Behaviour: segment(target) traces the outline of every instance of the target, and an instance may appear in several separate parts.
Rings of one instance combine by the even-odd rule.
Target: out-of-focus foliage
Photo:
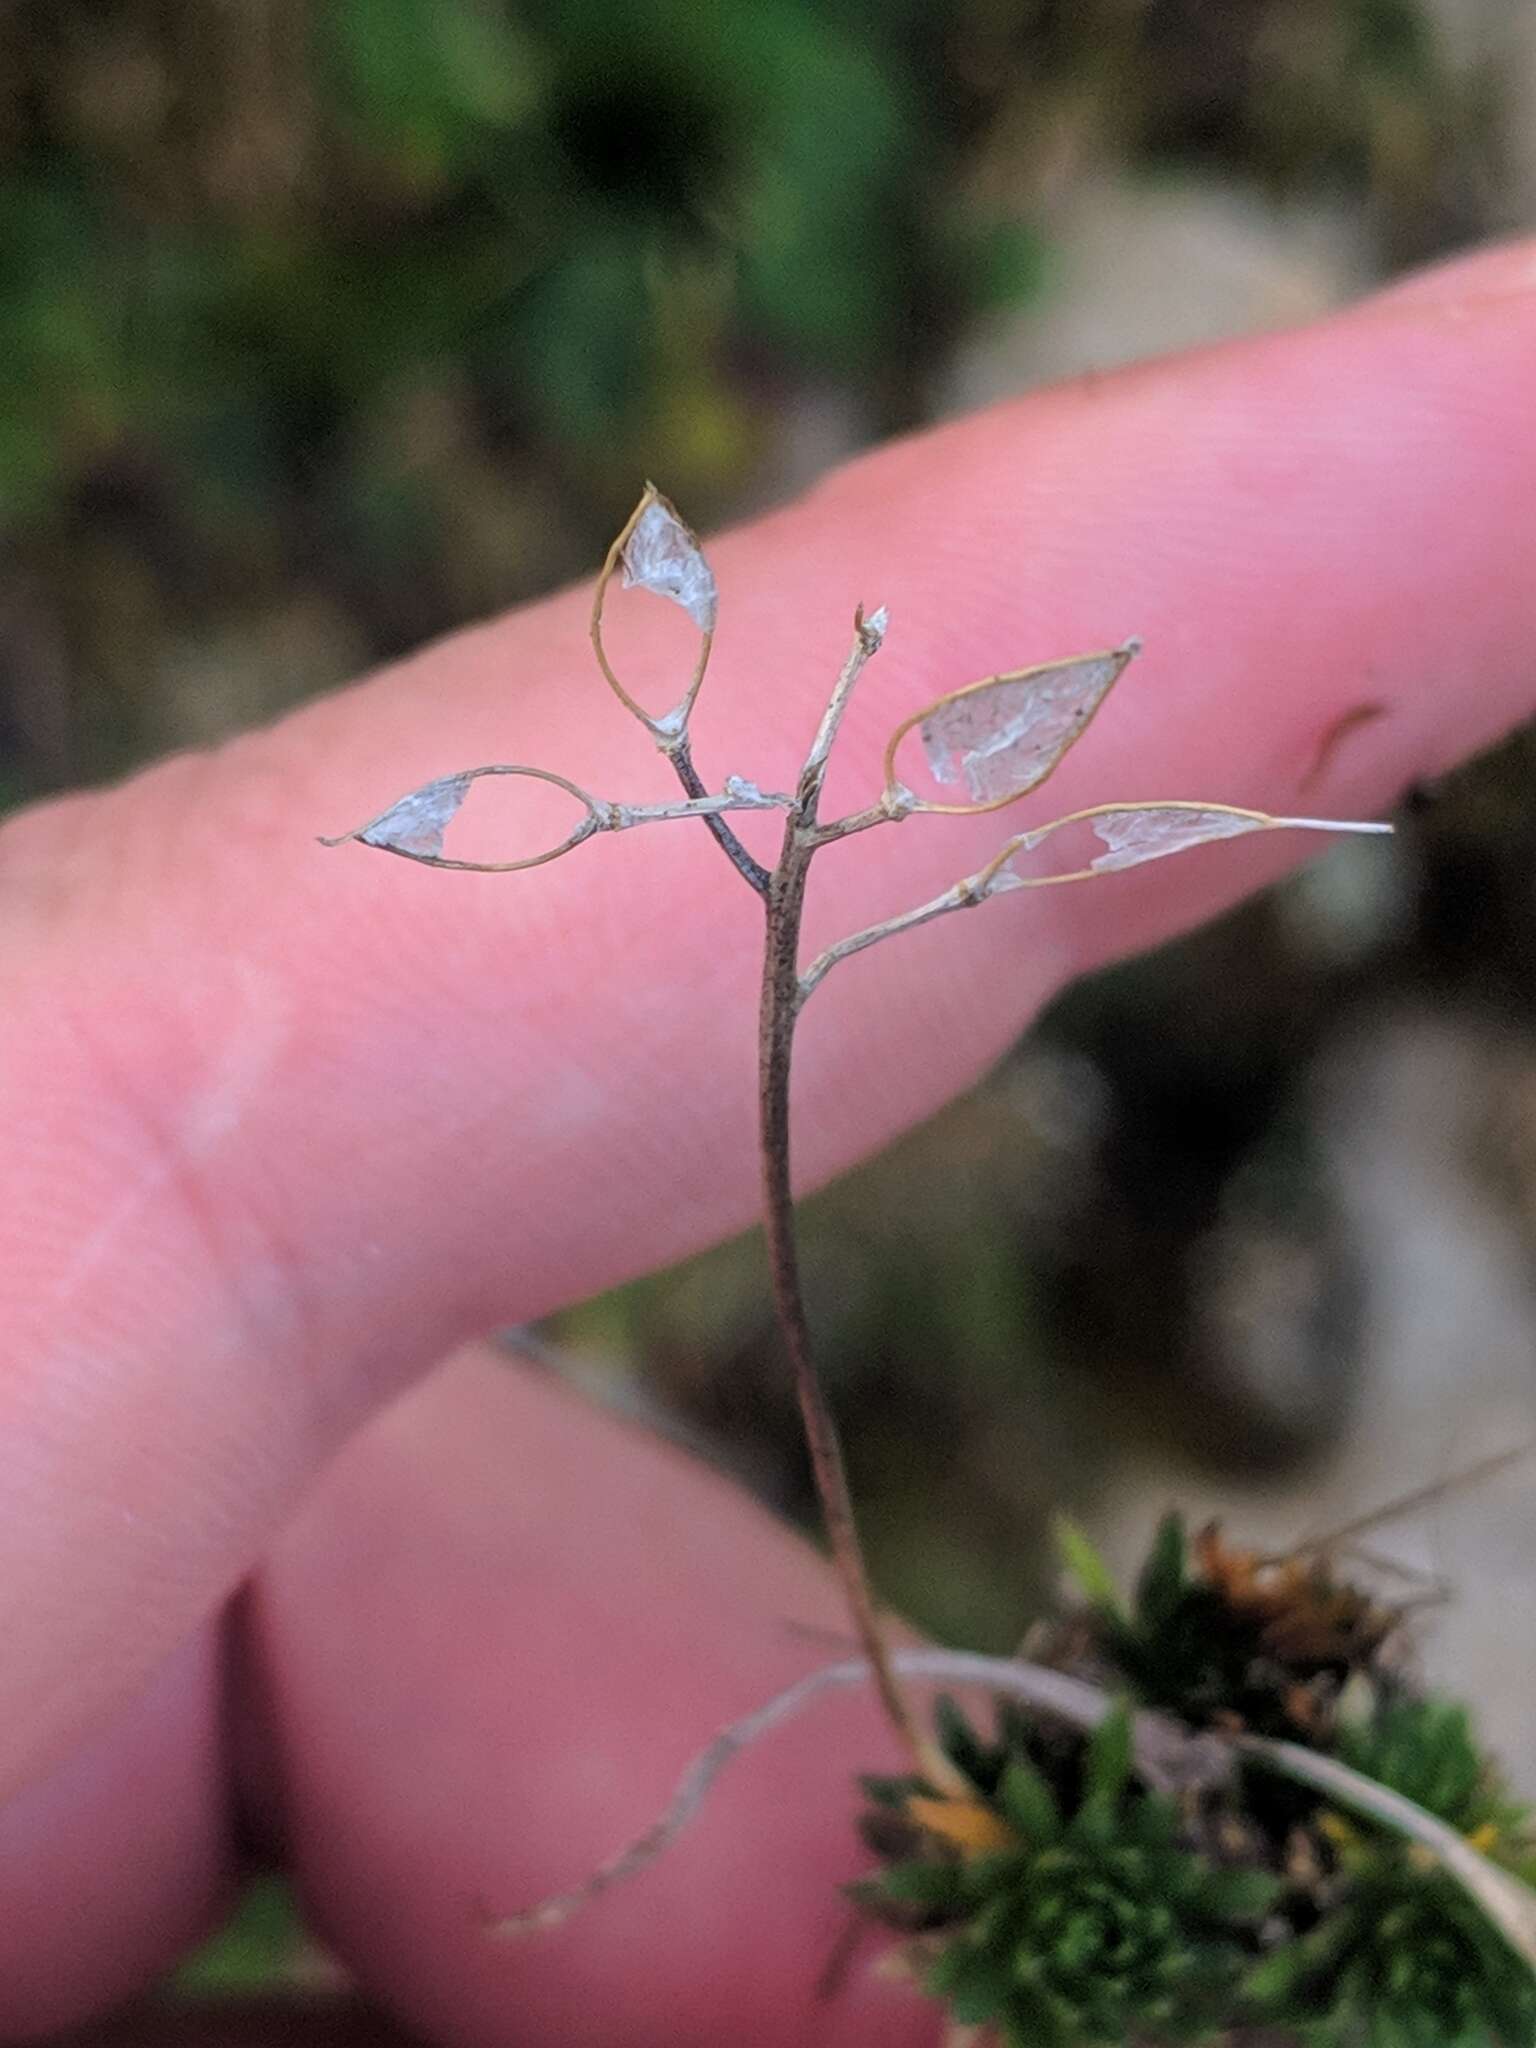
[[[1293,1737],[1331,1725],[1333,1705],[1351,1675],[1370,1669],[1397,1617],[1336,1577],[1323,1558],[1305,1557],[1269,1562],[1227,1547],[1215,1526],[1202,1530],[1191,1547],[1178,1514],[1169,1514],[1160,1526],[1137,1585],[1133,1610],[1124,1616],[1095,1602],[1095,1627],[1106,1655],[1135,1686],[1140,1697],[1200,1726],[1225,1715],[1260,1733]]]
[[[583,560],[646,469],[718,513],[750,470],[787,394],[806,378],[849,380],[869,393],[867,432],[921,414],[923,368],[970,309],[1032,284],[1034,240],[1023,220],[963,218],[953,192],[959,148],[988,95],[929,65],[949,26],[944,11],[887,9],[873,38],[854,11],[780,0],[714,8],[679,0],[258,0],[237,9],[75,2],[10,10],[0,31],[0,326],[9,371],[0,392],[0,527],[17,565],[0,603],[0,657],[19,679],[0,708],[23,783],[89,773],[220,718],[218,705],[182,720],[173,644],[182,630],[217,675],[217,621],[279,612],[316,674],[399,647],[476,611],[542,589]]]
[[[1469,1712],[1462,1704],[1400,1690],[1387,1692],[1369,1717],[1342,1720],[1337,1731],[1337,1752],[1342,1760],[1410,1799],[1467,1836],[1486,1854],[1536,1884],[1536,1817],[1528,1804],[1512,1797],[1477,1745]]]
[[[179,1968],[167,1989],[173,1996],[190,2000],[237,1997],[269,1987],[275,1980],[296,1977],[304,1949],[304,1934],[290,1886],[278,1876],[261,1876],[248,1883],[237,1909],[223,1928]]]
[[[662,475],[709,522],[739,503],[803,392],[838,393],[855,440],[921,421],[950,345],[976,316],[1025,299],[1041,285],[1040,197],[1085,164],[1201,159],[1287,187],[1348,186],[1375,208],[1388,256],[1466,230],[1475,129],[1412,0],[1254,0],[1214,10],[1193,0],[898,0],[876,14],[840,0],[256,0],[222,9],[194,0],[22,0],[0,19],[0,513],[0,798],[108,771],[164,744],[205,737],[477,613],[543,589],[589,563],[643,473]]]

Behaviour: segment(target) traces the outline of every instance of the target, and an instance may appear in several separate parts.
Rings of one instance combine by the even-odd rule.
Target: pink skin
[[[682,1255],[751,1219],[756,910],[699,827],[652,826],[525,877],[446,876],[314,843],[436,773],[507,757],[558,768],[611,797],[669,794],[664,768],[598,682],[584,647],[584,591],[459,636],[262,734],[17,819],[0,834],[0,1124],[8,1150],[0,1207],[0,1789],[35,1788],[0,1816],[0,2034],[91,2012],[173,1955],[216,1903],[229,1861],[211,1634],[234,1589],[255,1577],[236,1705],[264,1702],[252,1775],[262,1807],[280,1805],[313,1909],[369,1983],[444,2041],[593,2041],[773,2041],[929,2039],[931,2014],[861,1975],[839,2015],[807,2018],[810,1982],[838,1919],[828,1886],[851,1867],[843,1784],[884,1746],[867,1704],[843,1702],[763,1749],[668,1866],[551,1942],[486,1953],[470,1919],[475,1892],[503,1907],[573,1877],[642,1819],[703,1735],[814,1660],[783,1619],[837,1611],[815,1561],[714,1480],[548,1390],[465,1361],[415,1386],[464,1339]],[[790,781],[862,601],[891,604],[893,630],[852,711],[827,809],[866,802],[891,725],[941,688],[1139,632],[1147,651],[1029,819],[1105,798],[1185,797],[1366,816],[1532,710],[1536,500],[1536,249],[1523,243],[1461,260],[1322,325],[1062,387],[864,458],[779,515],[712,543],[723,621],[695,732],[701,772]],[[1280,838],[1236,844],[943,923],[838,969],[808,1014],[796,1080],[799,1179],[820,1182],[968,1083],[1066,977],[1204,917],[1317,844]],[[1016,815],[908,822],[827,854],[813,883],[810,946],[937,891],[1019,829]],[[615,611],[615,649],[642,700],[665,704],[681,645],[663,605]],[[129,1839],[127,1896],[99,1866]]]

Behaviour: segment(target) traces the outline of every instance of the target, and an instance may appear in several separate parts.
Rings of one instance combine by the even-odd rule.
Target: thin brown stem
[[[913,929],[956,910],[976,907],[986,899],[976,888],[974,878],[966,878],[927,903],[855,933],[829,947],[808,966],[800,980],[800,997],[802,1004],[836,964],[891,936]]]
[[[790,1079],[794,1031],[801,1000],[799,945],[808,870],[818,848],[816,817],[830,749],[858,673],[879,645],[884,615],[866,624],[862,611],[855,616],[855,642],[805,764],[777,866],[767,880],[764,969],[760,1011],[759,1103],[764,1223],[776,1315],[789,1356],[825,1530],[861,1648],[869,1662],[884,1710],[922,1775],[940,1791],[968,1790],[941,1750],[921,1734],[895,1673],[863,1557],[837,1424],[816,1368],[800,1279],[790,1154]]]
[[[1262,1559],[1261,1563],[1272,1564],[1335,1549],[1359,1536],[1441,1502],[1450,1494],[1478,1484],[1536,1452],[1536,1440],[1529,1439],[1489,1455],[1440,1480],[1419,1486],[1320,1534],[1302,1540],[1287,1551]]]
[[[767,897],[770,878],[769,871],[752,856],[723,817],[711,813],[703,821],[732,864],[758,895]],[[698,799],[709,795],[693,764],[689,744],[685,736],[667,751],[681,786],[690,798]]]
[[[782,857],[769,883],[760,1025],[760,1123],[764,1220],[774,1304],[791,1366],[826,1533],[849,1603],[860,1646],[871,1665],[885,1712],[915,1757],[922,1746],[905,1700],[895,1680],[860,1546],[838,1430],[815,1366],[800,1278],[790,1168],[790,1073],[793,1035],[799,999],[798,942],[810,854],[794,817],[786,829]]]
[[[802,998],[799,965],[800,934],[809,868],[820,844],[817,815],[831,749],[860,672],[880,646],[886,623],[883,609],[867,619],[861,607],[855,613],[854,640],[802,769],[778,864],[768,878],[759,1039],[759,1109],[764,1222],[775,1311],[790,1361],[824,1526],[858,1639],[869,1663],[883,1708],[921,1773],[940,1791],[955,1792],[964,1782],[937,1745],[923,1738],[897,1679],[864,1562],[837,1425],[816,1368],[800,1279],[790,1153],[790,1081],[794,1031]]]

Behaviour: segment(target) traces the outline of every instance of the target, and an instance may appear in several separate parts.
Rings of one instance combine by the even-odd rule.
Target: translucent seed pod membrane
[[[904,722],[889,741],[886,757],[887,788],[910,791],[919,808],[938,811],[977,811],[1003,807],[1039,786],[1082,734],[1140,645],[1132,640],[1119,647],[991,677],[945,696]]]
[[[1388,834],[1392,828],[1388,823],[1279,816],[1239,807],[1181,802],[1111,803],[1068,814],[1011,839],[976,880],[981,893],[991,894],[1114,873],[1197,848],[1202,845],[1262,831],[1304,831],[1335,834]],[[1047,865],[1029,862],[1028,857],[1061,833],[1061,856]]]
[[[606,808],[574,782],[552,772],[519,765],[492,764],[435,779],[408,793],[366,824],[321,843],[332,847],[350,840],[430,866],[486,872],[502,872],[541,865],[576,847],[604,824]],[[460,829],[448,833],[477,784],[485,792]]]
[[[590,630],[600,669],[617,698],[665,749],[681,742],[708,664],[718,610],[718,586],[696,535],[662,494],[649,484],[611,549],[595,591]],[[684,614],[698,637],[679,658],[677,676],[666,687],[662,710],[653,713],[632,694],[625,677],[626,662],[607,647],[606,600],[616,573],[622,590],[643,592],[667,600]]]
[[[716,582],[695,535],[665,498],[655,494],[645,503],[620,553],[623,589],[643,589],[672,600],[685,612],[702,634],[715,631],[718,597]]]

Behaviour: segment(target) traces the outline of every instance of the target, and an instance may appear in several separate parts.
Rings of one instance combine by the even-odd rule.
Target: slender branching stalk
[[[739,874],[759,896],[766,898],[770,879],[769,871],[751,854],[717,809],[705,815],[711,833]],[[709,801],[706,786],[695,770],[686,733],[666,751],[683,789],[694,800]]]
[[[1082,733],[1137,650],[1137,643],[998,675],[951,692],[898,724],[885,751],[885,784],[876,802],[825,823],[819,811],[830,758],[858,679],[886,637],[887,613],[855,614],[853,640],[792,793],[766,793],[737,775],[713,795],[695,770],[688,728],[715,641],[718,592],[702,548],[667,500],[650,484],[606,555],[594,595],[589,632],[598,667],[616,697],[668,759],[684,793],[680,802],[626,804],[598,797],[558,773],[517,764],[488,764],[427,783],[342,837],[435,867],[497,872],[541,865],[603,833],[644,824],[699,818],[764,907],[764,948],[759,1019],[759,1121],[764,1226],[776,1313],[793,1374],[823,1521],[863,1658],[816,1677],[742,1726],[762,1731],[819,1688],[871,1679],[919,1774],[937,1794],[964,1799],[973,1789],[939,1747],[922,1734],[899,1682],[904,1675],[959,1674],[1028,1699],[1043,1681],[994,1660],[888,1649],[863,1557],[836,1423],[817,1370],[799,1272],[791,1164],[791,1071],[796,1023],[803,1006],[833,966],[888,937],[1008,892],[1082,880],[1238,833],[1278,829],[1381,832],[1387,826],[1279,817],[1211,802],[1108,803],[1069,814],[1010,839],[987,865],[920,906],[836,941],[802,972],[799,946],[808,882],[815,855],[850,836],[923,813],[988,812],[1013,802],[1042,783]],[[697,652],[684,692],[671,709],[653,715],[630,693],[616,672],[602,637],[606,598],[615,579],[678,604],[700,634]],[[486,777],[526,778],[556,786],[582,806],[579,820],[559,843],[516,860],[458,861],[443,854],[443,833],[475,783]],[[1021,873],[1017,865],[1058,831],[1086,827],[1107,850],[1083,864],[1050,874]],[[727,819],[728,812],[782,811],[782,847],[771,870],[750,854]],[[585,1898],[644,1862],[677,1831],[670,1821],[581,1889]],[[897,751],[915,732],[937,791],[921,796],[902,777]],[[1076,1708],[1089,1726],[1107,1710],[1098,1694]],[[751,1737],[732,1734],[714,1767]],[[942,785],[964,784],[966,801],[949,801]],[[1056,1702],[1069,1681],[1048,1673]],[[571,1902],[562,1900],[535,1917],[559,1916]]]
[[[833,742],[860,672],[879,648],[885,623],[883,611],[866,620],[861,612],[856,616],[854,641],[804,765],[766,897],[765,949],[759,1021],[759,1114],[764,1224],[776,1314],[791,1364],[824,1523],[862,1649],[869,1660],[884,1708],[920,1769],[951,1775],[941,1754],[922,1738],[891,1666],[859,1540],[838,1429],[815,1364],[799,1269],[791,1173],[790,1088],[794,1032],[802,1001],[799,962],[800,935],[809,870],[818,848],[817,814]]]

